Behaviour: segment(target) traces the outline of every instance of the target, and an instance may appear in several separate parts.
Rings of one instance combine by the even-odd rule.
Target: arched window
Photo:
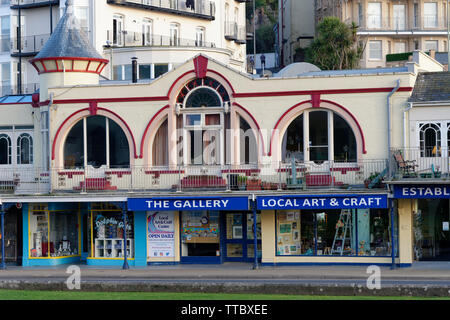
[[[439,123],[421,123],[419,126],[420,143],[421,157],[439,157],[441,150],[441,127]]]
[[[17,164],[33,164],[33,140],[30,134],[26,133],[20,134],[17,140]]]
[[[258,153],[257,146],[256,133],[251,128],[247,121],[240,117],[240,164],[258,164]]]
[[[183,150],[187,150],[183,154],[182,162],[189,165],[214,165],[225,164],[226,159],[227,139],[225,135],[226,129],[230,123],[228,114],[230,99],[227,91],[219,82],[211,78],[207,77],[202,79],[195,79],[189,82],[181,89],[177,99],[177,113],[181,119],[177,126],[182,132]]]
[[[282,160],[285,161],[289,159],[294,158],[299,161],[313,161],[317,163],[321,163],[325,161],[344,162],[357,162],[357,148],[355,136],[350,126],[341,116],[330,110],[320,109],[322,110],[306,110],[292,121],[288,127],[284,135],[282,145]]]
[[[448,123],[447,124],[447,149],[448,155],[450,158],[450,122]]]
[[[12,152],[12,148],[11,139],[7,134],[0,134],[0,165],[10,165],[12,161],[12,155],[11,157]]]
[[[129,145],[125,134],[119,125],[113,121],[103,116],[93,116],[84,118],[74,125],[67,136],[64,146],[64,164],[65,168],[81,168],[88,165],[92,166],[96,168],[103,166],[114,168],[119,168],[128,167],[130,163]]]
[[[189,95],[185,103],[185,108],[192,108],[213,107],[221,107],[222,103],[221,99],[217,92],[209,88],[203,87],[205,88],[199,88],[197,89]]]

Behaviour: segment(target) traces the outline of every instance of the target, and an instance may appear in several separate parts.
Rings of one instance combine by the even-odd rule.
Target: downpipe
[[[387,113],[388,117],[387,121],[388,127],[388,133],[387,131],[388,136],[387,141],[388,139],[387,151],[388,155],[387,160],[388,158],[388,177],[391,177],[391,156],[391,97],[397,92],[400,87],[400,79],[397,79],[397,84],[389,94],[388,93],[387,100]]]

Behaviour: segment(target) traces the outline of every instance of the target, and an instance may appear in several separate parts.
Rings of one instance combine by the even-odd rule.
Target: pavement
[[[238,293],[264,293],[350,295],[417,296],[450,297],[450,261],[448,262],[415,262],[411,267],[391,269],[390,267],[380,267],[380,287],[375,289],[368,284],[377,284],[372,272],[368,272],[367,266],[312,265],[304,266],[266,266],[253,269],[253,264],[241,263],[226,263],[219,265],[155,265],[144,267],[130,267],[129,271],[116,267],[97,267],[80,265],[81,290],[92,291],[142,291],[165,292],[215,292]],[[67,279],[72,274],[66,273],[68,265],[48,267],[30,267],[8,266],[6,270],[0,270],[0,289],[67,290]]]

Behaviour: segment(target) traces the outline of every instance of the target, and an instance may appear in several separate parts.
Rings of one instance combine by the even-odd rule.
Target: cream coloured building
[[[442,66],[421,51],[415,51],[411,62],[404,67],[373,70],[311,71],[289,77],[255,78],[200,53],[156,79],[144,82],[102,80],[100,75],[108,64],[78,29],[70,6],[47,44],[31,62],[39,75],[41,92],[30,95],[2,97],[0,101],[0,193],[8,228],[18,231],[1,238],[10,239],[8,252],[21,252],[23,266],[36,266],[86,262],[90,265],[127,265],[142,266],[155,263],[218,263],[237,261],[260,263],[264,265],[339,263],[350,264],[395,264],[408,267],[412,264],[412,216],[405,206],[390,199],[390,192],[382,182],[392,177],[391,148],[403,147],[403,113],[421,71],[441,72]],[[24,227],[17,229],[17,218]],[[57,45],[69,41],[70,47]]]
[[[74,0],[75,13],[81,24],[83,30],[87,32],[91,43],[101,55],[112,62],[102,73],[103,78],[122,80],[131,78],[131,57],[137,57],[139,65],[138,72],[139,79],[151,79],[157,77],[199,53],[203,53],[240,71],[246,70],[245,60],[246,54],[245,11],[245,1],[231,0],[141,0],[120,1],[107,0]],[[10,82],[3,87],[4,94],[17,93],[21,82],[21,93],[33,93],[38,87],[38,79],[28,63],[42,49],[58,22],[65,9],[65,0],[44,1],[13,0],[2,2],[0,10],[8,11],[10,26],[10,36],[4,41],[9,42],[4,60],[10,64],[4,68],[9,71]]]
[[[316,24],[325,16],[335,16],[347,23],[355,22],[359,27],[357,33],[365,46],[365,50],[361,63],[362,68],[386,67],[386,54],[410,52],[417,50],[427,51],[431,50],[443,52],[448,52],[447,35],[447,1],[425,0],[389,1],[353,0],[315,0]]]

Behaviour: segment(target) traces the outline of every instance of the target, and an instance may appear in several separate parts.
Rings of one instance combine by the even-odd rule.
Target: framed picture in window
[[[243,234],[242,230],[242,226],[233,226],[233,239],[238,239],[242,238]]]

